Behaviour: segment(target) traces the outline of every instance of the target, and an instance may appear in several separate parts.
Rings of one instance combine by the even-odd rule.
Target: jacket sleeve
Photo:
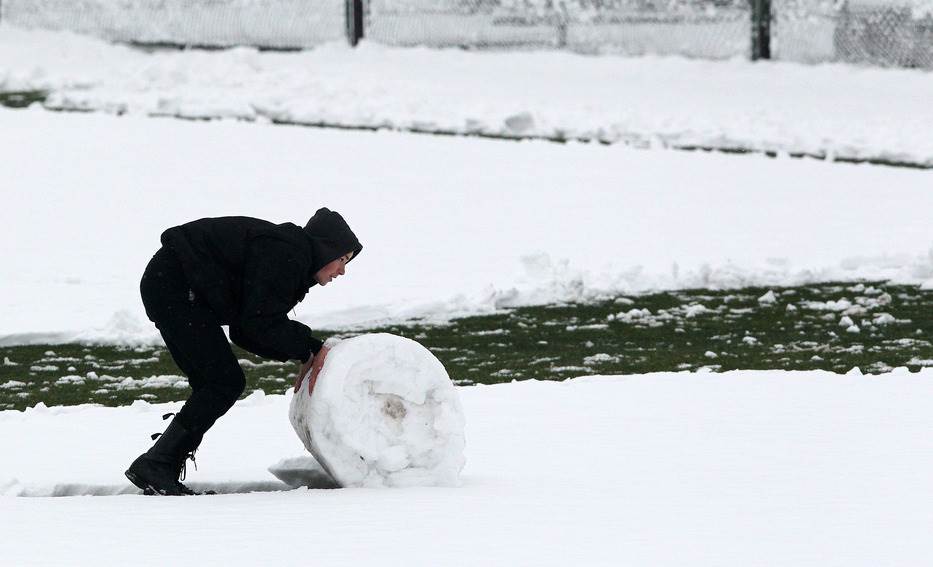
[[[257,355],[282,361],[291,360],[306,361],[320,350],[322,342],[313,336],[310,327],[288,318],[288,313],[294,306],[304,284],[302,275],[309,267],[287,243],[269,237],[256,237],[250,243],[246,252],[243,275],[242,301],[236,321],[231,324],[231,340],[236,344]]]
[[[278,350],[254,342],[250,340],[248,335],[242,331],[240,327],[232,325],[230,327],[230,340],[238,346],[258,356],[283,362],[289,360],[288,355]]]

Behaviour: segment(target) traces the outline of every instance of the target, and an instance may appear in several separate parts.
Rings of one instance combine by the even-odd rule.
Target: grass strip
[[[0,92],[0,106],[12,108],[25,108],[36,102],[44,102],[48,96],[47,91],[35,90],[19,91]]]
[[[387,332],[412,338],[429,348],[444,364],[458,385],[498,383],[524,379],[557,380],[591,374],[635,374],[663,371],[724,371],[738,369],[826,370],[843,374],[856,366],[866,373],[882,373],[901,366],[914,371],[933,364],[933,291],[910,286],[890,285],[883,282],[833,283],[783,288],[746,288],[726,291],[686,290],[631,296],[604,297],[596,301],[517,308],[482,316],[458,319],[442,325],[413,322],[338,334],[343,338],[366,332]],[[0,409],[23,409],[41,402],[49,406],[94,403],[111,406],[124,405],[138,399],[160,402],[184,399],[189,393],[187,382],[164,348],[64,344],[0,348]],[[247,378],[247,393],[257,389],[278,394],[291,385],[297,364],[263,360],[235,348]]]

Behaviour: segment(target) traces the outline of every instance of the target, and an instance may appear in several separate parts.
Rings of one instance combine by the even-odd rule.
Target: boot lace
[[[182,483],[186,479],[187,465],[187,461],[190,460],[194,466],[196,472],[197,470],[197,466],[195,454],[197,451],[197,447],[183,457],[180,465],[178,483],[183,491],[190,494],[197,494]],[[162,415],[163,422],[176,414],[173,412],[169,412]],[[153,441],[160,437],[164,433],[158,432],[150,435],[150,436]]]
[[[197,466],[195,454],[197,452],[197,448],[187,454],[183,459],[181,465],[179,477],[179,481],[184,481],[186,477],[187,461],[190,460],[194,466],[195,471],[197,471]]]

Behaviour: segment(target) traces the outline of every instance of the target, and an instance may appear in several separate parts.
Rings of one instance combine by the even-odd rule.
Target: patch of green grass
[[[0,106],[15,108],[25,108],[35,102],[44,102],[48,96],[47,92],[39,90],[32,90],[30,91],[20,91],[0,92]]]
[[[780,369],[791,370],[820,369],[844,373],[856,365],[867,373],[880,373],[902,365],[914,370],[933,364],[933,291],[875,282],[859,284],[831,283],[790,288],[748,288],[727,291],[687,290],[628,297],[607,297],[600,301],[521,308],[455,320],[446,325],[409,324],[380,327],[357,332],[388,332],[412,338],[429,348],[444,364],[456,383],[464,385],[527,379],[558,380],[586,374],[624,374],[684,370]],[[165,348],[135,348],[70,344],[0,348],[0,409],[22,409],[40,402],[50,405],[89,403],[124,405],[138,398],[156,402],[184,399],[190,391]],[[247,378],[247,392],[258,389],[278,394],[291,385],[298,364],[265,361],[235,348]]]
[[[492,383],[523,379],[560,379],[583,374],[626,374],[682,370],[784,369],[789,370],[821,369],[842,373],[857,365],[865,373],[880,373],[902,365],[914,370],[922,366],[933,366],[933,293],[908,286],[888,286],[877,284],[831,284],[791,288],[750,288],[728,291],[691,290],[607,299],[601,302],[522,308],[501,314],[457,320],[447,326],[422,328],[388,327],[384,331],[411,336],[432,349],[459,383]],[[775,302],[759,301],[769,290],[774,292]],[[839,323],[846,316],[858,330]]]
[[[0,347],[0,409],[23,409],[41,401],[47,405],[69,405],[85,403],[97,403],[107,405],[125,405],[137,399],[143,399],[155,403],[184,399],[190,391],[185,378],[164,347],[127,347],[72,344]],[[235,352],[247,377],[247,392],[257,389],[279,393],[293,380],[291,374],[297,371],[298,364],[263,360],[234,346]]]

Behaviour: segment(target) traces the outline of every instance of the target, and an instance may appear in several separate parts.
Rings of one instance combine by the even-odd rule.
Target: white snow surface
[[[442,363],[427,349],[415,341],[394,334],[364,334],[340,342],[330,348],[311,395],[308,388],[309,376],[305,376],[290,404],[289,418],[304,446],[342,487],[456,486],[464,463],[464,416],[456,391]]]
[[[238,214],[301,224],[321,205],[342,212],[365,246],[344,277],[325,287],[313,288],[295,314],[313,328],[343,328],[418,317],[439,318],[488,312],[510,306],[581,300],[653,290],[697,287],[776,286],[829,280],[888,279],[904,283],[933,283],[932,173],[926,171],[817,161],[635,149],[620,146],[501,141],[382,132],[348,132],[225,121],[203,123],[142,117],[0,109],[0,188],[4,202],[0,216],[0,345],[43,341],[87,340],[129,344],[160,341],[154,326],[145,318],[137,283],[165,228],[201,217]]]
[[[625,142],[640,146],[693,146],[801,153],[833,157],[891,160],[933,166],[933,138],[928,134],[933,118],[933,73],[918,70],[874,69],[832,64],[810,66],[792,63],[754,63],[744,60],[708,61],[669,57],[587,56],[555,51],[523,52],[471,52],[455,49],[395,48],[365,42],[355,50],[338,41],[299,53],[269,53],[246,47],[222,51],[164,51],[149,53],[66,32],[28,30],[4,25],[0,27],[0,90],[51,90],[48,107],[194,118],[227,118],[521,137],[548,137]]]
[[[664,373],[618,377],[590,377],[561,382],[525,382],[458,389],[467,418],[467,462],[460,487],[290,490],[267,472],[269,466],[306,453],[286,418],[291,395],[254,395],[238,403],[207,435],[187,480],[193,487],[218,490],[218,496],[171,498],[137,496],[122,471],[150,443],[148,434],[164,427],[160,413],[178,409],[178,403],[114,408],[75,406],[0,412],[0,529],[5,565],[203,565],[209,553],[210,562],[227,565],[299,565],[309,560],[328,565],[475,566],[757,565],[834,566],[923,565],[933,553],[929,529],[933,522],[933,438],[929,400],[933,394],[933,368],[912,374],[902,368],[880,376],[820,372],[738,371],[720,374]],[[108,497],[42,498],[38,495],[121,494]],[[152,545],[156,534],[173,545]]]

